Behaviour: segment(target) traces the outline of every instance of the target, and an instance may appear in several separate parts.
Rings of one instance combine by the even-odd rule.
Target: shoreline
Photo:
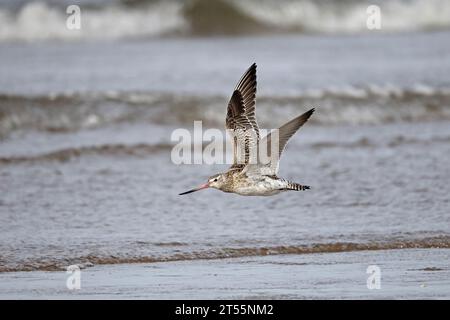
[[[80,290],[69,290],[66,286],[67,279],[72,275],[62,271],[38,271],[10,272],[0,274],[0,299],[7,299],[253,299],[450,299],[450,270],[448,263],[450,256],[450,249],[395,249],[389,250],[277,255],[220,259],[214,260],[197,260],[130,264],[98,265],[80,270]],[[380,268],[380,289],[368,290],[367,285],[368,274],[367,268],[374,265]]]
[[[283,245],[248,248],[238,248],[227,247],[212,251],[196,251],[183,253],[179,253],[171,257],[154,257],[150,256],[132,257],[108,257],[84,256],[72,259],[72,263],[68,262],[63,265],[57,262],[49,262],[46,264],[38,264],[33,267],[30,263],[16,268],[4,266],[0,266],[0,273],[46,271],[52,272],[65,271],[68,265],[75,265],[82,269],[89,268],[93,266],[132,264],[144,264],[163,263],[204,260],[212,260],[259,257],[282,255],[294,255],[315,254],[338,253],[368,251],[378,251],[408,249],[450,249],[449,236],[435,236],[421,239],[388,242],[360,243],[354,242],[316,243],[300,245]],[[179,243],[173,243],[177,247]]]

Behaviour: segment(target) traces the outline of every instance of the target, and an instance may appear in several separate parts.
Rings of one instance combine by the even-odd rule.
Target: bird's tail
[[[298,184],[298,183],[287,181],[287,183],[284,189],[285,190],[302,191],[310,189],[310,186]]]

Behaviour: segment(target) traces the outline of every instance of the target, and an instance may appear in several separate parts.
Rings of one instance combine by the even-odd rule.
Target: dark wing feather
[[[308,120],[315,110],[314,108],[293,119],[282,126],[278,130],[278,153],[274,155],[277,156],[277,160],[269,164],[272,169],[271,171],[274,175],[278,170],[278,163],[288,141],[307,120]],[[267,147],[267,154],[271,156],[272,133],[270,133],[260,141],[260,145]]]
[[[244,74],[238,83],[229,102],[227,111],[226,122],[226,126],[233,138],[233,144],[234,156],[232,168],[243,168],[249,161],[251,152],[257,148],[257,143],[259,139],[259,129],[255,115],[255,103],[257,82],[256,77],[256,64],[254,63]]]

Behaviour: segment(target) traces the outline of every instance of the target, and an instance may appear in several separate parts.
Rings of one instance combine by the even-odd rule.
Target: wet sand
[[[125,264],[96,266],[81,270],[81,289],[69,291],[66,287],[67,274],[63,271],[47,272],[43,271],[0,273],[0,299],[7,299],[450,299],[450,249],[404,249],[402,250],[390,250],[294,255],[278,255],[259,257],[169,262],[146,264]],[[367,285],[367,269],[368,265],[377,265],[381,270],[380,289],[368,290]]]

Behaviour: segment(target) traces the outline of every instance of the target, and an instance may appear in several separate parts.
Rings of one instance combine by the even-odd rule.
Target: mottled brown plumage
[[[226,117],[226,128],[233,138],[233,163],[229,170],[224,173],[217,174],[209,178],[207,183],[198,188],[179,194],[182,195],[211,187],[226,192],[249,196],[254,195],[267,196],[290,190],[297,191],[309,189],[311,187],[288,181],[278,177],[279,159],[288,141],[295,133],[310,117],[314,113],[314,108],[286,123],[277,130],[260,139],[258,126],[255,115],[256,82],[256,64],[253,64],[244,74],[238,83],[229,102]],[[265,145],[269,154],[273,153],[275,157],[266,162],[261,162],[258,156],[258,148]],[[272,152],[271,148],[274,141],[277,149]]]

